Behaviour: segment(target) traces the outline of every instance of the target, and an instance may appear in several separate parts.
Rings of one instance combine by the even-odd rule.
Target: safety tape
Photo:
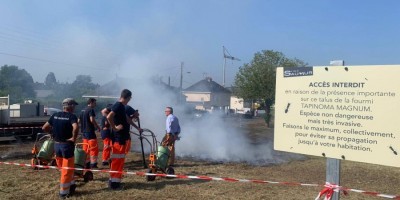
[[[0,160],[0,164],[21,166],[24,167],[30,167],[35,168],[33,167],[48,169],[68,169],[82,171],[86,171],[108,173],[113,173],[133,175],[144,176],[153,176],[174,178],[187,179],[192,179],[212,181],[212,180],[217,181],[238,182],[257,183],[272,184],[276,184],[294,186],[303,186],[320,187],[324,187],[319,194],[316,199],[318,199],[324,195],[331,192],[337,192],[344,191],[349,192],[349,191],[373,196],[400,200],[400,195],[395,195],[383,194],[376,192],[371,192],[362,190],[347,188],[340,186],[328,183],[324,185],[316,184],[311,184],[292,182],[281,182],[260,180],[248,179],[222,178],[224,177],[197,176],[187,175],[181,175],[159,174],[150,173],[142,172],[118,171],[94,169],[73,168],[69,167],[62,167],[42,165],[36,165],[19,163],[11,162],[1,162]],[[331,195],[325,198],[326,200],[330,200]]]
[[[0,130],[4,130],[15,129],[19,129],[34,128],[41,128],[41,126],[38,126],[34,127],[10,127],[0,128]]]
[[[344,195],[346,195],[348,194],[346,190],[342,189],[344,188],[336,184],[332,184],[328,182],[327,181],[322,190],[321,190],[315,200],[320,200],[325,194],[325,196],[324,200],[330,200],[333,196],[334,192],[338,192],[342,191]]]

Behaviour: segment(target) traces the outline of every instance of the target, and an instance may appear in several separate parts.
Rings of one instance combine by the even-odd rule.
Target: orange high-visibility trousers
[[[74,184],[75,184],[74,175],[74,169],[66,169],[62,168],[61,171],[60,186],[60,190],[59,194],[62,195],[66,195],[70,193],[70,186]],[[58,167],[65,167],[74,168],[74,157],[66,159],[67,158],[57,157],[56,158],[56,162]]]
[[[114,142],[112,147],[111,164],[110,170],[113,171],[115,171],[122,172],[123,170],[126,154],[126,149],[127,145],[122,145],[118,142]],[[116,183],[120,183],[122,179],[122,173],[110,173],[110,181]]]
[[[83,152],[84,150],[88,156],[89,153],[89,146],[87,145],[82,145]],[[82,142],[88,144],[89,144],[89,139],[86,139],[84,137]]]
[[[83,150],[86,154],[86,161],[85,163],[88,167],[90,164],[90,159],[89,152],[89,139],[87,139],[83,138],[83,142],[84,144],[88,144],[88,145],[82,145],[82,148]]]
[[[89,145],[90,164],[92,165],[97,164],[97,162],[99,151],[97,139],[90,139],[89,141]]]
[[[103,140],[103,144],[102,161],[105,162],[109,162],[112,146],[112,140],[110,138],[106,138]]]
[[[90,163],[92,165],[97,164],[97,162],[99,151],[97,139],[83,139],[83,143],[86,143],[90,145],[83,145],[83,149],[86,153],[87,154],[86,163]]]
[[[130,140],[126,140],[125,146],[126,144],[125,151],[125,155],[128,155],[129,151],[130,153],[131,145],[131,140],[129,139]],[[126,161],[126,158],[125,159]]]

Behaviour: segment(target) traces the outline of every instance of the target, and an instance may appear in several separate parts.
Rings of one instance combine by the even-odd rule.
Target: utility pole
[[[184,63],[182,62],[181,61],[180,74],[180,89],[181,93],[182,91],[183,87],[182,89],[183,77],[183,67]]]
[[[179,102],[182,103],[182,94],[183,86],[182,88],[183,78],[183,67],[184,63],[182,62],[181,61],[180,74],[180,89],[179,98]]]
[[[223,47],[223,54],[224,58],[223,71],[223,79],[222,86],[225,87],[225,73],[226,69],[225,71],[226,65],[226,59],[235,60],[239,61],[241,60],[235,57],[231,56],[225,47],[224,45]]]

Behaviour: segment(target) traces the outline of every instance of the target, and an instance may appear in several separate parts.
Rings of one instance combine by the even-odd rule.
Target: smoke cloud
[[[193,113],[187,113],[183,103],[179,104],[176,100],[176,94],[149,80],[155,78],[150,76],[156,74],[152,69],[142,70],[137,72],[134,70],[130,73],[124,74],[137,74],[140,76],[134,76],[130,78],[131,82],[123,87],[130,89],[133,93],[133,98],[129,104],[140,112],[140,119],[141,127],[151,130],[156,136],[158,141],[161,141],[165,133],[165,121],[166,117],[164,112],[165,106],[172,106],[174,109],[174,113],[179,119],[182,131],[180,135],[181,139],[176,142],[176,155],[179,157],[189,157],[193,159],[214,161],[221,162],[243,162],[262,165],[274,163],[280,163],[293,158],[300,158],[298,155],[275,152],[273,149],[273,140],[255,139],[250,138],[246,129],[246,123],[248,119],[243,119],[239,117],[227,117],[221,112],[213,112],[201,118],[195,118]],[[132,135],[132,150],[138,152],[142,151],[138,136]],[[149,154],[150,147],[144,139],[144,151]],[[151,141],[151,137],[147,138]]]

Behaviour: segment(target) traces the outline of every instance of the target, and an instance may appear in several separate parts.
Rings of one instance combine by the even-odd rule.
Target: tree
[[[9,94],[11,103],[21,102],[25,99],[30,98],[35,98],[36,94],[34,90],[34,84],[32,76],[24,69],[20,69],[16,66],[11,66],[5,65],[0,68],[0,96],[5,96]]]
[[[256,100],[261,99],[265,102],[266,120],[268,126],[269,126],[271,115],[270,107],[275,103],[275,95],[276,73],[276,67],[302,67],[308,64],[296,58],[292,59],[287,58],[283,53],[277,51],[269,50],[263,50],[260,52],[255,53],[254,57],[251,63],[247,63],[240,67],[239,72],[235,75],[234,91],[235,95],[242,98],[252,100]]]
[[[77,91],[80,96],[86,93],[87,92],[95,90],[100,85],[92,83],[92,79],[91,76],[87,75],[79,75],[75,78],[77,79],[71,84],[71,87]]]
[[[55,74],[52,72],[51,72],[46,76],[45,80],[45,84],[48,88],[53,89],[54,89],[54,88],[57,83],[57,79],[56,81]]]

